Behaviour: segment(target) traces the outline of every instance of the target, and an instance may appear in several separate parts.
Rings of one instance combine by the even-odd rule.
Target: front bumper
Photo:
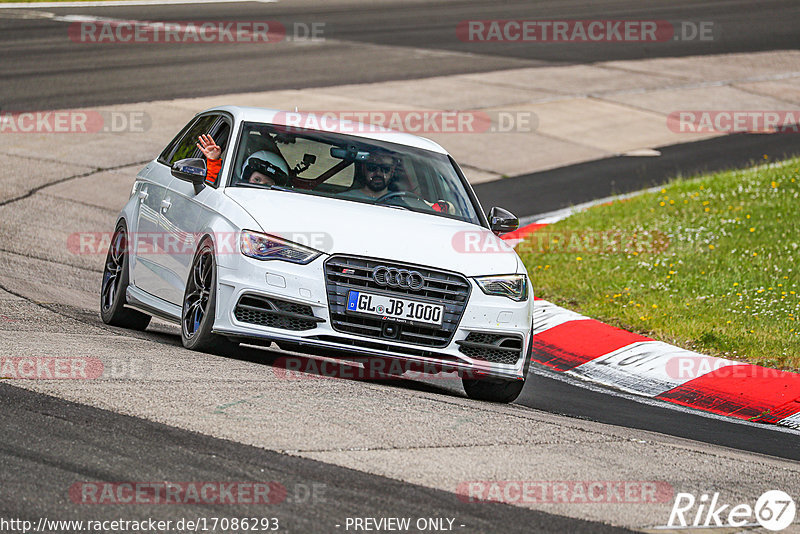
[[[472,279],[467,279],[472,287],[466,305],[451,339],[443,346],[431,346],[372,336],[352,334],[335,329],[332,324],[323,255],[306,266],[279,261],[260,261],[240,256],[232,267],[220,266],[218,272],[216,321],[212,332],[242,341],[251,340],[291,343],[304,347],[325,348],[347,352],[360,357],[386,357],[424,365],[426,369],[439,367],[465,374],[511,379],[524,379],[525,363],[531,341],[533,296],[524,302],[515,302],[507,298],[485,295]],[[310,309],[315,319],[312,324],[303,324],[300,329],[289,329],[286,322],[264,321],[260,324],[238,320],[235,311],[242,298],[249,296],[271,299],[295,305],[286,307],[293,312],[302,309]],[[506,363],[487,361],[479,357],[481,344],[466,340],[473,333],[469,340],[518,339],[521,345],[518,358],[502,358]],[[239,317],[251,321],[243,316],[240,309]]]

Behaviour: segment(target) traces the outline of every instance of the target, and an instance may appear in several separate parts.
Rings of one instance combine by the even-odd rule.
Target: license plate
[[[402,322],[408,322],[441,325],[444,307],[440,305],[399,298],[354,291],[348,291],[347,312],[378,316],[388,319],[392,319]]]

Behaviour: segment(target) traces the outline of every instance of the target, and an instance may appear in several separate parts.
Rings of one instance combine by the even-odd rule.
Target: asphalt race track
[[[89,514],[78,505],[67,500],[61,488],[70,486],[76,476],[101,480],[191,480],[206,481],[229,480],[280,480],[286,490],[285,501],[265,509],[263,505],[211,506],[161,506],[157,513],[160,521],[218,515],[237,517],[269,516],[277,518],[282,531],[300,532],[333,531],[345,521],[345,514],[360,517],[425,517],[434,512],[441,517],[455,517],[467,526],[458,529],[462,532],[485,532],[502,523],[506,532],[591,532],[623,532],[627,530],[502,504],[479,506],[463,502],[451,493],[403,483],[390,479],[210,437],[37,394],[0,384],[4,407],[4,436],[0,440],[3,468],[0,478],[5,498],[0,501],[0,512],[5,517],[27,518],[35,522],[42,516],[63,519],[113,519],[123,516],[129,519],[144,519],[154,514],[151,510],[122,505],[100,507]],[[20,479],[19,472],[28,474]],[[84,461],[96,457],[99,461]]]
[[[521,217],[548,212],[599,199],[632,192],[662,184],[679,175],[688,177],[709,172],[745,167],[763,160],[764,154],[774,161],[800,154],[800,134],[788,133],[777,136],[744,133],[660,148],[660,157],[641,157],[619,156],[587,162],[476,185],[475,190],[484,205],[505,207]]]
[[[68,519],[239,517],[278,517],[282,532],[343,532],[347,517],[455,517],[458,532],[623,532],[609,525],[656,526],[666,522],[671,502],[650,508],[552,505],[543,508],[462,502],[454,492],[464,480],[665,480],[677,491],[727,490],[735,499],[752,500],[769,488],[798,493],[798,432],[732,421],[587,388],[535,367],[517,404],[504,406],[468,401],[457,381],[439,379],[366,381],[343,379],[282,380],[278,362],[287,354],[277,349],[244,348],[235,354],[209,355],[185,352],[176,328],[156,321],[143,334],[109,327],[100,322],[96,301],[102,269],[102,256],[71,258],[63,251],[66,232],[76,228],[101,229],[112,223],[139,164],[104,170],[99,182],[95,166],[53,161],[53,172],[64,177],[30,187],[22,194],[0,198],[0,348],[34,356],[94,355],[122,369],[119,375],[92,385],[40,380],[0,384],[0,517]],[[0,9],[0,110],[56,109],[289,88],[302,88],[608,60],[799,48],[800,5],[793,1],[743,2],[609,2],[335,1],[286,0],[272,4],[253,2],[172,6]],[[744,165],[766,153],[775,158],[800,152],[797,135],[740,135],[665,148],[659,158],[616,157],[477,185],[483,205],[500,204],[523,216],[662,183],[672,176]],[[725,32],[712,42],[672,42],[662,46],[556,45],[537,47],[499,43],[478,47],[455,39],[454,26],[463,19],[540,18],[621,18],[719,22]],[[301,45],[165,45],[94,47],[65,39],[65,23],[42,13],[140,20],[278,20],[284,24],[325,22],[326,41]],[[84,505],[70,499],[69,488],[78,481],[279,481],[287,490],[286,501],[271,506],[186,504],[174,506]],[[307,492],[316,485],[325,494],[316,500]]]
[[[123,44],[98,46],[64,39],[65,24],[34,13],[0,9],[0,45],[5,52],[0,68],[0,107],[7,110],[46,109],[167,99],[171,98],[406,79],[469,72],[637,58],[794,49],[800,45],[796,24],[800,8],[790,0],[760,1],[756,10],[750,2],[727,0],[704,5],[692,0],[648,2],[629,0],[597,3],[581,0],[534,2],[519,0],[507,2],[445,1],[434,2],[391,0],[378,4],[365,0],[326,2],[302,0],[265,5],[255,2],[127,8],[47,8],[40,11],[62,15],[88,14],[126,20],[199,21],[276,20],[284,25],[325,23],[324,42],[295,45],[285,42],[267,46],[260,44],[147,44],[146,51]],[[523,43],[474,43],[457,40],[454,29],[460,21],[506,18],[589,19],[630,19],[698,22],[714,21],[720,33],[713,41],[678,41],[652,44],[575,43],[528,46]]]

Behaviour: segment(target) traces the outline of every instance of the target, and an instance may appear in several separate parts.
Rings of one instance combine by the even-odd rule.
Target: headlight
[[[322,254],[319,251],[294,243],[276,237],[250,231],[242,231],[240,239],[240,247],[243,255],[260,260],[279,260],[302,264],[307,264]]]
[[[514,274],[512,275],[488,276],[475,278],[475,280],[484,293],[488,295],[504,296],[518,302],[527,300],[528,296],[527,279],[526,275],[522,274]]]

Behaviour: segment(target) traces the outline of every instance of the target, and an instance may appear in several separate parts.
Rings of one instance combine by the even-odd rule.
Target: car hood
[[[346,254],[390,260],[440,268],[461,273],[467,276],[517,273],[519,263],[513,249],[487,229],[471,224],[442,217],[387,207],[315,196],[299,193],[233,187],[225,189],[225,194],[250,214],[260,227],[251,230],[257,230],[308,246],[329,254]]]

